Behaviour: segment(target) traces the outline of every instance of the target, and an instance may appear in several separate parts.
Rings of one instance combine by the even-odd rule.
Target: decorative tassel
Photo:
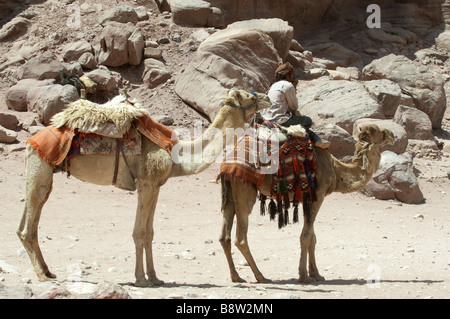
[[[293,221],[293,223],[297,223],[298,221],[298,204],[297,202],[294,206]]]
[[[276,215],[277,209],[277,207],[273,199],[272,198],[268,206],[270,216],[270,220],[274,220]]]
[[[279,212],[278,217],[278,228],[281,229],[285,224],[284,217],[282,212]]]
[[[265,215],[266,211],[266,202],[267,196],[264,195],[260,193],[260,213],[263,217]]]
[[[285,209],[284,216],[284,226],[286,226],[289,222],[289,213],[288,209]]]

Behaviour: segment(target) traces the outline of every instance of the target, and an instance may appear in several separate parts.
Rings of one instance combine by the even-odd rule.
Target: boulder
[[[0,125],[0,143],[11,143],[15,141],[18,135],[15,131],[8,129]]]
[[[154,88],[165,82],[172,77],[163,62],[152,58],[144,60],[143,83],[147,85],[150,88]]]
[[[100,45],[96,47],[97,64],[102,65],[116,67],[129,63],[135,65],[139,64],[142,58],[144,45],[144,39],[140,29],[135,27],[133,24],[129,23],[125,24],[117,22],[108,22],[100,35]]]
[[[312,52],[313,56],[320,59],[324,59],[333,62],[328,68],[335,69],[339,66],[342,67],[346,67],[352,65],[362,58],[358,54],[351,50],[337,43],[333,42],[327,42],[312,46],[308,46],[307,49]]]
[[[96,289],[91,296],[92,299],[131,299],[131,297],[125,289],[120,285],[107,282],[102,282],[98,284]]]
[[[0,126],[10,130],[15,130],[19,123],[19,121],[17,117],[14,113],[0,111]]]
[[[0,30],[0,42],[4,41],[13,40],[23,35],[27,32],[30,21],[23,17],[19,17],[19,16],[14,18],[10,21],[2,26]]]
[[[390,199],[395,199],[402,202],[410,204],[418,204],[424,202],[424,197],[421,191],[416,177],[414,173],[413,158],[410,154],[407,153],[399,155],[389,151],[385,151],[381,154],[380,167],[366,186],[360,191],[365,195],[385,200]]]
[[[144,50],[144,58],[147,59],[147,58],[160,59],[162,56],[162,49],[159,48],[147,47]]]
[[[135,10],[131,7],[127,5],[122,5],[106,10],[99,20],[99,24],[104,24],[110,21],[113,21],[121,23],[126,23],[131,22],[132,24],[136,24],[139,20],[138,16]]]
[[[391,130],[394,136],[394,143],[391,145],[385,144],[387,145],[382,146],[382,151],[388,150],[396,153],[400,154],[404,153],[407,147],[408,143],[408,138],[404,127],[396,123],[391,120],[383,120],[367,118],[363,118],[355,121],[353,128],[353,138],[357,139],[359,132],[360,127],[366,124],[375,124],[382,128]]]
[[[287,22],[277,18],[272,18],[268,19],[255,19],[235,22],[227,26],[227,28],[237,29],[241,29],[252,28],[261,30],[272,38],[274,46],[281,58],[282,58],[284,62],[287,58],[292,43],[294,31],[292,26],[289,26]]]
[[[59,82],[61,79],[59,72],[61,71],[66,72],[64,66],[54,54],[50,52],[47,52],[31,59],[19,68],[17,72],[17,76],[19,80],[24,79],[35,79],[39,80],[50,79],[54,79]]]
[[[36,87],[53,84],[54,80],[46,80],[40,81],[33,79],[24,79],[19,81],[13,86],[6,91],[5,98],[5,102],[8,108],[8,109],[21,112],[27,111],[27,95],[30,88]]]
[[[356,141],[354,137],[345,130],[338,126],[333,124],[329,124],[324,126],[313,126],[312,130],[322,138],[328,140],[330,144],[329,150],[331,154],[337,158],[343,158],[347,156],[351,156],[354,154]]]
[[[210,3],[206,1],[200,0],[170,0],[170,7],[172,14],[172,18],[174,23],[182,25],[206,26],[209,17],[212,11]]]
[[[385,116],[391,118],[393,117],[395,113],[401,99],[401,89],[399,85],[391,81],[386,79],[376,80],[368,81],[364,82],[364,86],[369,93],[372,98],[379,103]]]
[[[76,42],[65,45],[62,51],[62,56],[64,61],[77,61],[83,54],[88,53],[93,53],[93,49],[92,44],[85,40],[81,40]]]
[[[433,129],[437,129],[441,127],[442,119],[444,115],[446,107],[446,98],[444,90],[444,81],[442,76],[425,66],[416,66],[411,60],[404,56],[400,55],[391,54],[384,57],[372,61],[369,65],[365,66],[362,72],[363,80],[388,79],[398,84],[403,92],[411,96],[416,107],[428,115],[432,123]]]
[[[413,139],[426,140],[432,138],[432,125],[430,120],[428,116],[423,112],[417,109],[401,105],[397,108],[393,121],[400,125],[404,127],[406,132],[409,139]]]
[[[217,113],[221,103],[226,96],[228,89],[244,89],[248,91],[265,92],[269,87],[276,69],[282,62],[274,46],[271,38],[259,29],[224,29],[209,36],[198,48],[195,55],[190,63],[179,75],[176,80],[175,87],[176,93],[187,103],[200,112],[213,119]]]
[[[95,69],[97,65],[97,63],[94,55],[90,52],[85,52],[79,57],[78,62],[82,68],[89,69]],[[77,74],[81,75],[80,73]]]
[[[435,39],[437,48],[443,51],[444,52],[450,52],[450,30],[447,30],[447,31],[440,33],[438,37]]]
[[[323,126],[327,124],[332,124],[337,125],[346,130],[349,134],[353,134],[353,123],[360,118],[367,118],[384,119],[384,115],[378,103],[371,98],[369,94],[361,83],[343,80],[331,80],[322,77],[318,79],[302,83],[297,86],[297,95],[299,103],[299,111],[304,115],[311,117],[314,123],[319,126]]]
[[[128,59],[129,59],[128,63],[131,65],[139,65],[141,62],[143,57],[145,44],[144,37],[140,29],[136,28],[130,36],[127,41],[128,41]]]
[[[65,109],[68,104],[79,99],[79,96],[76,88],[71,85],[65,85],[56,84],[52,85],[44,86],[30,89],[27,95],[28,105],[28,110],[31,111],[36,112],[40,123],[47,125],[51,124],[51,118],[57,113]]]
[[[93,81],[96,85],[96,90],[99,91],[111,91],[117,88],[117,83],[115,79],[111,73],[107,68],[103,67],[96,69],[85,74],[86,77]]]

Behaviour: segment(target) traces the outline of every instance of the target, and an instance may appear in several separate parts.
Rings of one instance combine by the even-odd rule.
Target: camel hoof
[[[51,281],[57,277],[56,275],[48,271],[46,273],[42,275],[38,275],[38,279],[40,282],[44,282]]]
[[[299,282],[301,283],[305,283],[307,284],[312,283],[316,281],[314,278],[307,276],[303,276],[299,278]]]
[[[149,283],[146,279],[139,279],[141,280],[136,280],[135,285],[137,287],[148,287]]]
[[[149,285],[147,285],[151,287],[154,286],[160,286],[164,284],[164,281],[160,280],[157,278],[153,279],[152,278],[149,282]]]
[[[245,283],[246,281],[240,277],[238,276],[239,277],[234,277],[230,278],[232,279],[232,282],[239,283]]]
[[[259,279],[257,279],[258,283],[272,283],[272,280],[270,279],[268,279],[264,277],[263,277]]]
[[[325,281],[325,278],[322,276],[318,274],[316,275],[314,275],[313,278],[317,281]]]

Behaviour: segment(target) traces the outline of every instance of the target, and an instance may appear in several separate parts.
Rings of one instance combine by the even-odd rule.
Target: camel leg
[[[233,191],[233,197],[235,205],[235,209],[237,222],[236,237],[235,244],[246,259],[252,270],[256,279],[260,283],[266,283],[271,281],[265,278],[259,270],[254,260],[249,248],[247,236],[248,230],[248,218],[256,201],[257,193],[255,186],[249,183],[243,183],[232,181],[231,183]]]
[[[21,221],[18,229],[17,234],[26,250],[28,254],[39,280],[44,281],[50,280],[57,277],[50,272],[41,252],[38,240],[38,226],[42,209],[50,194],[52,189],[53,179],[53,170],[36,152],[27,147],[27,153],[26,180],[26,194],[25,205]]]
[[[152,185],[140,185],[138,188],[138,205],[135,222],[133,233],[133,238],[135,243],[136,253],[136,269],[135,267],[136,286],[142,287],[150,285],[160,285],[164,283],[156,277],[156,273],[154,268],[152,250],[152,242],[154,234],[153,223],[154,215],[159,193],[159,187]],[[148,281],[145,276],[143,260],[144,256],[144,251],[145,249]]]
[[[232,191],[230,187],[230,183],[227,181],[222,181],[223,192],[224,192],[223,196],[225,196],[223,205],[222,210],[223,217],[221,234],[219,240],[221,244],[225,254],[228,264],[230,270],[230,274],[232,282],[245,282],[245,280],[240,277],[236,270],[233,260],[231,252],[231,233],[235,214],[235,210],[233,201],[232,196]],[[228,185],[224,185],[225,182]]]
[[[314,222],[319,209],[324,199],[320,199],[316,202],[312,203],[311,208],[311,215],[310,219],[304,218],[304,223],[300,239],[301,252],[300,256],[299,269],[299,281],[303,283],[310,283],[315,281],[319,281],[326,280],[319,273],[318,269],[316,265],[315,253],[316,237],[314,231]],[[307,264],[308,254],[309,256],[309,276],[307,269]]]

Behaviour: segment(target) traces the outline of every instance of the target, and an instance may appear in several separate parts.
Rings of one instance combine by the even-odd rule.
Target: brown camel
[[[381,129],[374,124],[362,126],[359,135],[359,141],[355,146],[353,161],[349,164],[342,163],[329,153],[328,149],[314,148],[316,160],[317,194],[317,201],[312,203],[310,207],[310,215],[304,217],[304,223],[300,238],[301,253],[299,265],[299,281],[305,283],[324,280],[316,266],[315,253],[316,237],[314,231],[314,222],[321,205],[325,197],[333,192],[349,193],[357,191],[366,185],[372,176],[378,170],[381,154],[381,146],[386,143],[393,143],[394,139],[393,133],[386,129]],[[257,197],[257,187],[253,184],[240,181],[236,179],[228,179],[222,178],[222,202],[223,222],[220,240],[228,262],[232,282],[240,282],[244,281],[238,274],[234,265],[231,252],[231,233],[234,216],[236,216],[236,233],[235,244],[248,262],[258,282],[269,282],[259,270],[251,254],[247,239],[248,223],[248,217],[251,212]],[[271,175],[266,175],[259,191],[264,195],[270,196]],[[307,258],[309,254],[309,275],[307,271]]]
[[[115,187],[133,190],[137,189],[138,197],[138,202],[133,235],[136,252],[136,263],[135,274],[137,286],[147,286],[151,284],[163,284],[156,276],[153,262],[152,247],[154,214],[160,188],[170,177],[187,175],[199,173],[208,167],[213,162],[210,158],[206,161],[204,157],[221,151],[225,144],[227,129],[243,128],[246,122],[253,118],[256,110],[270,106],[270,101],[265,94],[255,93],[250,93],[240,90],[230,90],[224,104],[213,122],[200,138],[193,141],[179,141],[175,144],[171,154],[146,138],[142,137],[142,151],[140,155],[126,155],[126,166],[121,156]],[[26,181],[26,199],[22,218],[17,233],[27,251],[40,281],[50,280],[57,277],[49,269],[44,260],[38,241],[38,225],[42,209],[52,190],[53,174],[58,168],[51,167],[32,147],[27,146]],[[99,185],[111,185],[115,162],[115,155],[84,155],[73,157],[70,162],[71,166],[70,170],[71,175],[83,181]],[[196,150],[200,150],[202,156],[199,161]],[[144,268],[144,251],[146,260],[146,278]],[[173,161],[176,152],[177,161]],[[135,179],[130,178],[131,174]]]

